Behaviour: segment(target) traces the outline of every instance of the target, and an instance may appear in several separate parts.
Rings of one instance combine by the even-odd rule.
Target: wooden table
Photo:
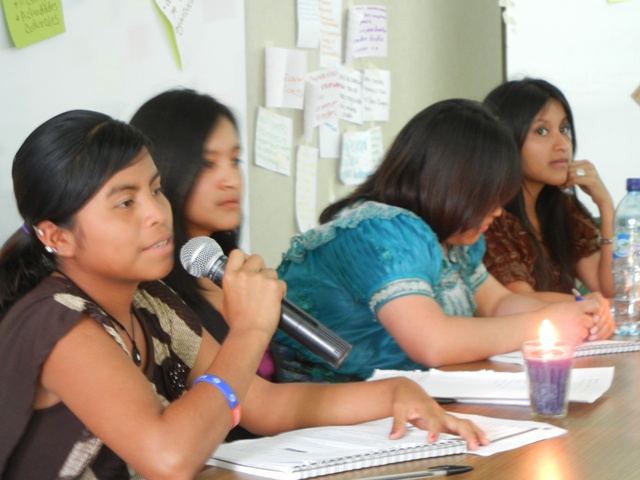
[[[569,430],[565,435],[487,457],[466,454],[409,462],[321,477],[324,480],[345,480],[358,479],[376,475],[422,470],[435,465],[450,464],[471,465],[475,469],[471,472],[457,475],[452,479],[459,480],[471,479],[476,480],[584,480],[599,479],[631,480],[640,479],[640,352],[575,358],[574,368],[615,366],[613,385],[602,397],[592,404],[570,402],[568,416],[563,419],[545,421]],[[444,407],[450,411],[521,420],[530,420],[529,407],[513,406],[456,404]],[[262,477],[242,474],[219,468],[209,468],[197,475],[196,480],[255,480]],[[447,367],[442,370],[469,370],[490,369],[498,371],[520,371],[522,367],[498,362],[485,361]]]

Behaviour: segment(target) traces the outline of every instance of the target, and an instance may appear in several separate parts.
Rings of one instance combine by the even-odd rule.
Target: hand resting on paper
[[[476,450],[480,445],[485,446],[491,442],[485,432],[472,422],[449,414],[441,408],[439,404],[431,397],[425,397],[423,388],[413,380],[395,378],[394,381],[403,380],[395,389],[392,400],[393,408],[393,425],[390,435],[390,439],[399,439],[407,432],[407,422],[420,429],[428,431],[428,441],[433,443],[437,440],[440,433],[446,433],[458,435],[467,442],[468,450]]]

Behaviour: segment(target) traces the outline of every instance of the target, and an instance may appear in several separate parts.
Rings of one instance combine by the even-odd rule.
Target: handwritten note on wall
[[[369,167],[371,173],[376,169],[382,160],[384,155],[384,147],[382,129],[380,126],[375,126],[368,130],[371,138],[371,164]]]
[[[291,175],[291,169],[293,122],[291,118],[277,114],[259,106],[255,138],[255,163],[259,166],[286,175]]]
[[[342,182],[346,185],[356,185],[361,183],[374,171],[382,157],[383,151],[381,127],[375,127],[367,131],[345,132],[342,139],[342,150],[339,176]]]
[[[342,0],[319,0],[320,12],[320,48],[319,63],[320,67],[330,67],[340,65],[342,60]]]
[[[303,109],[305,78],[307,71],[307,56],[305,51],[274,47],[267,47],[265,51],[266,102],[266,107],[279,108],[286,108]]]
[[[339,111],[340,91],[340,81],[338,68],[310,72],[307,76],[307,82],[305,86],[305,94],[304,129],[306,140],[311,141],[313,134],[313,129],[326,121],[338,118]]]
[[[319,0],[297,0],[297,47],[302,48],[318,48],[320,41],[320,13]]]
[[[389,121],[390,97],[390,72],[386,70],[365,69],[363,75],[363,83],[362,87],[363,93],[363,121]]]
[[[345,61],[349,65],[354,58],[375,57],[387,57],[387,14],[386,7],[380,6],[369,6],[361,5],[350,7],[349,12],[346,46]]]
[[[316,183],[318,156],[318,149],[306,146],[300,146],[298,150],[296,165],[296,185],[295,204],[296,218],[299,230],[303,232],[317,225],[316,216],[316,194],[317,190]]]
[[[21,48],[34,44],[65,32],[65,25],[61,0],[2,0],[3,8],[10,35],[16,47]]]
[[[201,18],[196,15],[192,15],[192,8],[195,0],[154,0],[167,19],[172,26],[173,40],[177,49],[178,62],[181,67],[183,63],[191,61],[199,46],[199,42],[201,37],[200,32],[204,25]]]
[[[362,124],[363,112],[362,89],[362,72],[344,67],[339,69],[340,89],[340,118],[344,120],[359,124]]]

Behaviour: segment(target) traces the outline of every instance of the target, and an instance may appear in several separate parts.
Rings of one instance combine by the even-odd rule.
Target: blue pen
[[[572,291],[573,294],[577,302],[578,301],[582,301],[583,299],[582,295],[580,293],[577,289],[573,288]]]

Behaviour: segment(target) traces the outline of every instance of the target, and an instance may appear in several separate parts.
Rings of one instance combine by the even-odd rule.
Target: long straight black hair
[[[370,200],[407,209],[419,216],[432,228],[441,243],[454,234],[478,228],[490,212],[503,205],[516,193],[521,180],[522,168],[517,148],[510,130],[478,102],[464,99],[450,99],[433,104],[414,116],[398,134],[378,168],[357,188],[348,196],[328,206],[319,217],[322,224],[328,222],[341,210],[359,200]]]
[[[144,133],[151,141],[150,152],[162,176],[163,190],[172,207],[175,249],[174,267],[164,281],[174,289],[190,305],[206,306],[208,302],[200,290],[196,278],[187,273],[180,261],[180,249],[189,240],[186,229],[185,206],[189,196],[199,176],[206,165],[203,156],[203,149],[206,139],[221,119],[225,118],[230,121],[237,131],[237,122],[230,109],[210,96],[190,89],[173,89],[161,93],[148,100],[135,112],[130,123]],[[239,237],[239,228],[227,231],[214,232],[211,236],[221,247],[225,254],[238,247]]]
[[[559,102],[564,109],[571,131],[571,138],[574,155],[577,147],[577,143],[572,112],[566,97],[557,87],[542,79],[525,78],[506,82],[492,90],[483,103],[508,125],[520,151],[525,141],[533,120],[552,98]],[[589,212],[575,196],[564,192],[557,186],[545,185],[541,191],[535,206],[540,225],[541,235],[549,256],[560,266],[560,284],[563,292],[570,292],[575,283],[577,255],[574,246],[575,223],[570,213],[571,204],[586,215],[590,216]],[[551,286],[551,277],[543,246],[537,238],[526,212],[523,192],[521,188],[513,199],[504,208],[517,217],[532,240],[536,253],[536,258],[534,267],[535,291],[549,290]]]
[[[12,169],[13,187],[19,213],[25,221],[0,249],[0,318],[19,299],[56,268],[55,256],[46,251],[36,236],[33,226],[46,219],[65,228],[72,228],[75,214],[115,173],[130,165],[148,143],[145,137],[133,127],[100,113],[83,110],[74,110],[57,115],[36,128],[23,143],[14,157]]]

